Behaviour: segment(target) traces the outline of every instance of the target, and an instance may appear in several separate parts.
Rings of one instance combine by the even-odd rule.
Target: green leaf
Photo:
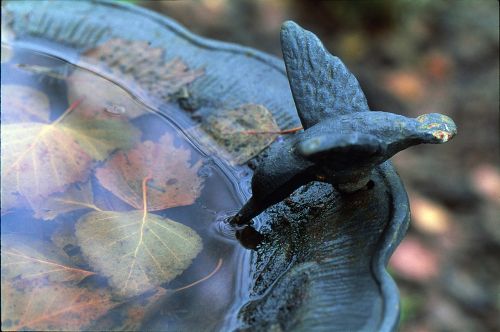
[[[75,113],[65,118],[61,123],[61,129],[67,133],[76,140],[81,147],[95,160],[100,161],[106,159],[111,152],[117,149],[128,149],[137,143],[140,138],[140,131],[131,125],[128,121],[121,119],[95,119],[82,117]]]
[[[142,211],[119,212],[103,211],[89,213],[81,217],[76,226],[76,236],[81,249],[86,259],[93,268],[101,274],[109,278],[109,283],[113,290],[118,296],[127,297],[138,295],[146,291],[171,280],[183,272],[202,249],[202,240],[193,229],[169,219]]]

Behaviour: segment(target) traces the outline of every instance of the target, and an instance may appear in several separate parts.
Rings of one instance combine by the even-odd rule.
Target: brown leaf
[[[148,318],[157,312],[164,299],[168,297],[170,293],[167,289],[160,287],[156,287],[151,295],[149,292],[131,300],[118,307],[99,320],[92,328],[97,330],[106,331],[114,330],[115,331],[141,331],[143,323],[147,323]]]
[[[80,330],[118,304],[111,301],[110,294],[102,291],[86,289],[76,286],[81,280],[95,273],[71,266],[66,256],[57,248],[50,243],[19,235],[2,235],[1,252],[1,304],[2,330]]]
[[[132,91],[141,99],[150,101],[155,105],[168,100],[183,87],[192,82],[203,74],[204,70],[190,70],[186,64],[180,59],[175,59],[165,62],[163,48],[152,48],[146,41],[130,41],[119,39],[112,39],[97,47],[86,52],[80,61],[87,66],[91,66],[97,72]],[[85,95],[87,97],[83,106],[84,109],[95,111],[105,108],[118,109],[123,109],[125,115],[131,118],[144,114],[146,110],[136,103],[134,104],[125,91],[95,75],[90,75],[84,71],[75,71],[68,80],[68,100],[76,100]]]
[[[202,123],[201,127],[205,133],[197,135],[204,144],[216,154],[227,160],[233,164],[243,164],[255,156],[274,141],[279,134],[280,130],[273,117],[271,112],[261,105],[251,104],[247,104],[231,110],[222,110],[210,116]]]
[[[118,152],[102,167],[97,169],[96,175],[101,185],[136,209],[143,209],[142,183],[144,178],[148,176],[152,179],[148,182],[147,194],[149,211],[161,210],[172,207],[192,204],[200,194],[203,183],[203,179],[196,174],[201,166],[201,160],[190,166],[190,150],[175,147],[172,135],[166,134],[160,138],[158,143],[148,141],[138,144],[131,150],[127,152]]]
[[[18,235],[3,235],[1,246],[1,272],[2,280],[17,280],[27,284],[31,283],[35,280],[40,279],[48,280],[52,282],[71,282],[76,283],[93,274],[92,272],[72,267],[70,263],[63,252],[48,242],[40,241],[30,238]]]
[[[99,317],[118,304],[112,301],[109,293],[97,290],[92,290],[60,283],[53,283],[45,284],[39,283],[25,287],[17,282],[2,281],[1,290],[2,331],[27,330],[50,331],[73,331],[84,330]]]
[[[26,86],[11,84],[1,84],[1,120],[2,124],[17,122],[26,122],[39,121],[45,123],[49,121],[50,111],[48,98],[45,94],[30,87]]]

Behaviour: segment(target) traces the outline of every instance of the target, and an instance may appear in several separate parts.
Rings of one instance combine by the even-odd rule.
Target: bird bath
[[[2,319],[3,329],[194,330],[349,330],[390,331],[398,327],[399,297],[396,285],[386,270],[387,261],[405,233],[410,220],[406,193],[389,160],[375,167],[367,189],[344,194],[321,182],[308,182],[289,197],[262,213],[255,226],[260,234],[247,227],[240,235],[240,241],[248,247],[260,243],[255,251],[246,250],[229,234],[225,220],[234,215],[251,195],[250,182],[256,162],[266,158],[271,143],[285,140],[277,132],[300,126],[283,61],[252,49],[197,37],[165,17],[131,5],[105,1],[90,2],[14,1],[2,5],[2,183],[10,176],[15,183],[2,192],[2,295]],[[38,131],[30,143],[18,143],[16,148],[7,146],[16,139],[28,137],[35,126]],[[48,302],[37,303],[38,311],[31,307],[33,296],[48,298]],[[30,269],[16,268],[18,260],[29,262]],[[77,311],[78,305],[95,309]],[[6,169],[4,157],[14,166]]]

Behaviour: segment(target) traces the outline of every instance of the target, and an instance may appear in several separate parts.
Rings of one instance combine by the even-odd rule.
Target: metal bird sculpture
[[[330,182],[339,192],[352,192],[363,189],[369,181],[373,169],[400,151],[414,145],[425,143],[444,143],[453,137],[457,131],[454,122],[447,116],[435,113],[422,115],[416,118],[410,118],[391,113],[370,110],[363,92],[357,80],[340,59],[330,54],[315,35],[290,20],[283,24],[281,31],[281,43],[287,74],[297,111],[304,131],[288,136],[281,142],[275,142],[270,146],[266,157],[258,164],[252,179],[252,197],[230,221],[233,226],[249,225],[252,219],[269,207],[283,200],[300,187],[312,181]]]

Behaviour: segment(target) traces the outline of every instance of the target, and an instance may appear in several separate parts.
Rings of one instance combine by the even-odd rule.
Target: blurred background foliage
[[[450,144],[432,147],[415,147],[392,158],[406,186],[411,202],[412,222],[408,235],[399,247],[390,262],[390,270],[399,285],[402,297],[402,316],[401,331],[500,331],[500,191],[498,106],[499,98],[499,3],[493,0],[453,1],[432,0],[368,1],[200,0],[195,1],[132,1],[136,4],[168,15],[198,35],[253,47],[280,57],[279,29],[283,20],[292,19],[317,34],[331,52],[340,57],[359,79],[372,109],[416,116],[423,113],[438,112],[451,116],[458,124],[459,134]]]

